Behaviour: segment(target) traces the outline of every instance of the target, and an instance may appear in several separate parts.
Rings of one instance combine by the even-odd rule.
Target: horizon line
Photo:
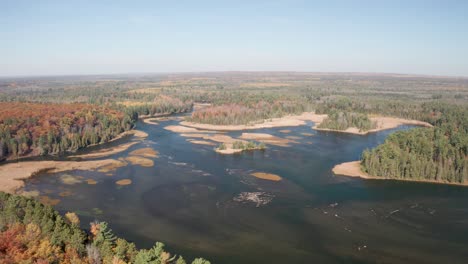
[[[179,75],[188,74],[201,74],[224,73],[287,73],[310,74],[348,75],[375,76],[407,77],[415,77],[438,78],[468,79],[468,75],[447,75],[429,74],[409,73],[387,72],[347,71],[299,71],[277,70],[226,70],[221,71],[175,71],[143,72],[130,72],[112,73],[68,74],[34,74],[30,75],[26,74],[10,75],[0,75],[0,79],[13,79],[36,78],[66,77],[88,77],[111,76],[121,76],[144,75],[154,75],[175,74]]]

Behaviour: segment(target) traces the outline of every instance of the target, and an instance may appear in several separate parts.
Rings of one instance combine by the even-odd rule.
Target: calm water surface
[[[39,190],[41,194],[61,201],[56,207],[61,212],[76,211],[80,216],[84,228],[88,228],[88,223],[96,219],[108,221],[116,234],[134,242],[140,247],[151,247],[155,241],[163,241],[169,250],[181,254],[187,259],[202,256],[216,263],[468,263],[468,188],[433,184],[358,179],[333,175],[331,169],[335,164],[358,159],[363,150],[381,144],[389,134],[399,129],[410,129],[406,126],[365,136],[315,131],[311,129],[312,123],[301,127],[260,129],[253,132],[284,136],[296,136],[302,138],[289,147],[269,146],[267,150],[226,156],[215,153],[212,146],[194,145],[179,135],[163,129],[167,125],[177,124],[177,121],[164,121],[158,125],[138,124],[138,128],[148,133],[150,137],[126,151],[109,158],[126,157],[129,152],[144,147],[150,147],[160,152],[160,157],[154,159],[155,166],[150,168],[133,165],[119,168],[112,177],[96,171],[79,171],[39,176],[27,182],[26,190]],[[249,201],[240,202],[235,199],[242,192],[261,192],[264,197],[272,198],[270,203],[261,206]],[[66,174],[97,180],[96,186],[85,183],[65,184],[60,179]],[[275,182],[257,179],[248,174],[256,171],[274,173],[283,177],[283,181]],[[119,186],[114,183],[120,179],[132,179],[132,185]],[[290,128],[291,133],[283,134],[278,131]],[[230,136],[238,136],[242,132],[231,132]],[[313,133],[313,136],[305,136],[300,133]]]

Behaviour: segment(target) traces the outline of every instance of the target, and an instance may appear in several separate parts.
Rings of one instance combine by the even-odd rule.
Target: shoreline
[[[448,182],[432,180],[408,179],[403,179],[383,177],[369,175],[361,170],[360,161],[353,161],[349,162],[345,162],[340,164],[335,165],[332,170],[333,174],[337,176],[342,176],[359,178],[367,180],[389,180],[400,181],[411,182],[428,183],[439,184],[459,186],[463,186],[468,187],[468,182],[462,183]]]
[[[244,125],[218,125],[198,123],[186,121],[181,121],[178,125],[188,128],[205,130],[210,131],[235,131],[252,130],[266,128],[286,127],[290,127],[306,125],[306,121],[310,121],[315,123],[312,129],[319,131],[326,131],[362,135],[367,135],[367,134],[395,128],[401,125],[413,125],[427,127],[433,127],[429,123],[417,120],[406,119],[395,117],[375,116],[370,118],[371,121],[376,122],[377,126],[376,128],[365,131],[361,131],[355,127],[350,127],[345,130],[337,130],[317,127],[328,117],[326,114],[316,114],[313,112],[305,112],[299,115],[290,115],[279,118],[268,119],[255,123]]]
[[[67,158],[76,159],[74,158],[84,159],[80,161],[67,160],[65,161],[47,160],[41,161],[21,161],[21,157],[16,163],[12,160],[8,163],[0,164],[0,191],[11,193],[17,193],[25,184],[25,180],[33,177],[41,173],[48,172],[54,173],[75,170],[93,170],[107,166],[121,166],[121,161],[110,159],[86,160],[86,159],[101,158],[121,152],[126,150],[138,142],[127,142],[109,148],[93,151],[89,153],[77,155],[65,156]],[[139,130],[132,129],[119,134],[118,136],[107,142],[93,145],[94,146],[106,144],[122,138],[129,135],[133,135],[138,140],[146,138],[148,134]],[[22,158],[30,158],[36,156],[30,156]],[[92,146],[87,146],[85,149]]]
[[[120,161],[112,159],[105,159],[103,160],[79,161],[30,161],[4,164],[0,166],[0,191],[11,193],[17,193],[25,184],[25,180],[29,179],[41,173],[48,172],[54,173],[75,170],[94,170],[103,167],[113,165],[120,165]]]
[[[301,126],[306,124],[305,120],[306,121],[311,121],[317,123],[322,122],[326,115],[322,115],[316,114],[312,112],[305,112],[299,115],[290,115],[278,118],[274,118],[268,119],[255,123],[244,125],[217,125],[198,123],[191,122],[185,121],[180,122],[181,127],[182,126],[205,130],[224,131],[236,131],[258,129],[265,128],[284,127]]]
[[[368,134],[395,128],[402,125],[412,125],[426,127],[433,127],[432,125],[426,122],[415,120],[392,117],[377,116],[373,117],[370,117],[370,120],[377,123],[377,127],[366,131],[361,131],[355,127],[350,127],[345,130],[340,130],[324,128],[319,128],[320,123],[317,123],[311,128],[318,131],[346,133],[350,134],[361,135],[368,135]]]

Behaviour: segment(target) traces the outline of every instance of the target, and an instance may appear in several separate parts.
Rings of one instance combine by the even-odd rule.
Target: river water
[[[95,171],[75,171],[37,176],[27,182],[26,190],[36,190],[52,199],[61,199],[55,208],[62,212],[73,211],[78,213],[84,228],[89,228],[88,223],[96,219],[108,222],[117,235],[136,243],[138,247],[151,247],[155,241],[164,242],[168,250],[183,255],[187,260],[202,256],[216,263],[468,263],[468,187],[392,181],[367,180],[333,175],[330,168],[341,162],[357,160],[364,149],[376,147],[393,131],[412,128],[407,126],[363,136],[311,130],[312,123],[299,127],[260,129],[248,132],[268,133],[282,137],[297,136],[296,143],[288,147],[269,146],[265,151],[246,152],[235,155],[223,155],[215,153],[212,146],[194,145],[178,134],[162,129],[167,125],[175,125],[178,121],[168,120],[156,125],[138,123],[138,129],[149,133],[148,138],[125,151],[108,158],[126,157],[130,151],[146,147],[152,148],[160,153],[153,167],[130,165],[120,168],[111,176]],[[64,175],[80,176],[98,181],[94,186],[83,182],[65,183],[61,180]],[[265,172],[280,175],[283,179],[278,182],[258,179],[249,175],[253,172]],[[266,204],[238,199],[240,195],[250,193],[259,196]],[[114,183],[121,179],[131,179],[132,184],[123,187]],[[242,132],[229,132],[230,136],[238,136]],[[285,128],[292,131],[287,134],[281,133]],[[131,139],[121,139],[117,144]],[[313,133],[306,136],[301,133]]]

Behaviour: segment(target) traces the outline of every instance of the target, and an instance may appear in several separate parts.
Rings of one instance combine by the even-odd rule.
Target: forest
[[[66,151],[73,151],[88,146],[107,142],[123,132],[133,128],[135,120],[131,115],[108,107],[86,104],[54,104],[3,102],[0,106],[0,159],[9,157],[16,158],[24,156],[32,156],[62,153]]]
[[[362,158],[361,165],[364,171],[371,175],[389,178],[400,179],[405,179],[426,180],[459,183],[468,183],[468,111],[467,107],[460,106],[440,105],[433,105],[432,111],[428,115],[426,120],[433,124],[434,128],[420,128],[397,132],[390,135],[383,144],[371,150],[364,151]]]
[[[69,212],[62,216],[50,206],[46,206],[33,199],[0,192],[0,263],[8,264],[21,263],[35,263],[39,264],[52,263],[123,264],[127,263],[144,264],[167,264],[171,263],[178,264],[183,264],[187,263],[182,256],[173,255],[165,250],[163,243],[157,242],[152,248],[138,250],[134,244],[116,236],[106,222],[91,222],[88,230],[80,230],[80,220],[75,213]],[[210,262],[201,258],[197,258],[190,263],[195,264],[209,264]]]
[[[263,101],[259,101],[254,104],[225,104],[201,109],[192,113],[191,117],[187,118],[188,121],[200,123],[219,125],[238,125],[249,124],[273,118],[281,117],[290,114],[300,114],[306,111],[305,107],[292,101],[276,101],[271,103]]]
[[[355,127],[359,129],[359,131],[367,131],[371,129],[376,128],[376,124],[370,120],[368,116],[365,114],[350,112],[328,111],[328,116],[323,122],[318,125],[318,128],[323,128],[337,130],[345,130],[350,127]]]
[[[135,128],[139,118],[177,113],[187,113],[186,120],[195,122],[220,125],[250,124],[269,119],[311,111],[330,116],[318,127],[340,130],[353,126],[365,131],[375,127],[369,116],[374,115],[391,116],[424,121],[432,124],[433,128],[417,128],[391,134],[383,144],[362,154],[361,169],[371,175],[388,178],[426,180],[468,184],[468,79],[404,75],[340,74],[315,73],[221,72],[219,73],[87,76],[0,79],[0,161],[40,155],[59,155],[89,146],[108,142],[127,130]],[[68,213],[62,216],[52,208],[32,199],[0,193],[0,263],[187,263],[182,257],[168,253],[162,243],[156,243],[153,248],[137,250],[135,244],[115,236],[106,222],[92,222],[85,231],[76,214]],[[239,149],[265,148],[264,144],[236,142],[233,147]],[[205,264],[210,262],[196,258],[192,263]],[[195,103],[206,103],[206,107],[194,108]],[[217,147],[222,150],[226,145],[222,144]]]
[[[0,102],[0,161],[7,158],[17,158],[27,156],[56,155],[93,145],[105,143],[116,137],[123,132],[133,129],[139,116],[150,116],[186,112],[191,110],[193,105],[191,101],[184,102],[176,98],[161,96],[148,103],[127,106],[112,104],[99,105],[86,103],[41,103],[19,102]]]

